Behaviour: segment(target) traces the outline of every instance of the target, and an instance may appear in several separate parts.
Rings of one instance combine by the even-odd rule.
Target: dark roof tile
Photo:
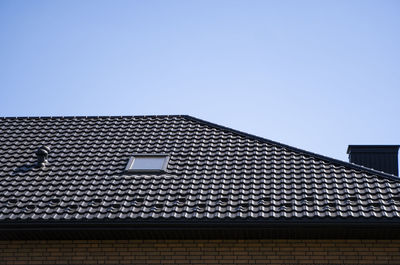
[[[0,222],[9,222],[17,220],[32,221],[41,220],[45,221],[96,220],[104,221],[116,219],[147,219],[160,220],[170,218],[178,218],[187,220],[247,218],[335,218],[340,217],[349,219],[374,217],[400,218],[400,182],[397,177],[332,159],[186,116],[125,116],[119,117],[61,117],[39,118],[0,118]],[[129,174],[124,171],[129,159],[135,153],[164,153],[170,156],[167,172],[160,174]],[[35,152],[42,144],[51,148],[46,168],[35,167],[36,158]]]

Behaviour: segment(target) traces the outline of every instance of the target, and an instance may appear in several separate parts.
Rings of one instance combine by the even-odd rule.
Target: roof
[[[357,222],[364,219],[398,223],[400,215],[400,181],[398,177],[326,157],[183,115],[166,116],[64,117],[0,118],[0,224],[61,223],[97,223],[128,222],[132,224],[156,223],[245,222],[330,222],[336,220],[343,222]],[[166,173],[127,173],[125,169],[130,158],[135,153],[162,153],[170,156]],[[35,153],[42,144],[50,147],[48,165],[42,168],[33,167],[36,161]]]

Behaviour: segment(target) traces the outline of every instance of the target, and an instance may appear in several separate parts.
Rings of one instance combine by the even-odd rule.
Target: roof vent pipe
[[[37,167],[41,167],[45,166],[48,162],[47,160],[49,152],[50,152],[50,148],[47,146],[42,146],[36,151],[37,159]]]
[[[349,155],[349,162],[360,165],[390,174],[398,176],[398,155],[399,145],[349,145],[347,151]]]

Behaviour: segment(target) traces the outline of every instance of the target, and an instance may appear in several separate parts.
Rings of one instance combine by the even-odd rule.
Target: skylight
[[[126,168],[127,171],[132,172],[161,172],[166,170],[167,165],[169,157],[167,155],[161,154],[138,154],[131,157]]]

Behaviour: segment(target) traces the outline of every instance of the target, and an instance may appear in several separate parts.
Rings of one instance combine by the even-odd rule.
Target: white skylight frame
[[[166,172],[170,156],[168,154],[152,153],[136,153],[138,154],[133,154],[130,158],[128,163],[125,169],[126,172],[137,173],[159,173]],[[134,166],[135,160],[135,159],[139,158],[150,158],[148,159],[155,158],[164,158],[164,160],[163,164],[161,168],[154,169],[144,168],[131,168]]]

